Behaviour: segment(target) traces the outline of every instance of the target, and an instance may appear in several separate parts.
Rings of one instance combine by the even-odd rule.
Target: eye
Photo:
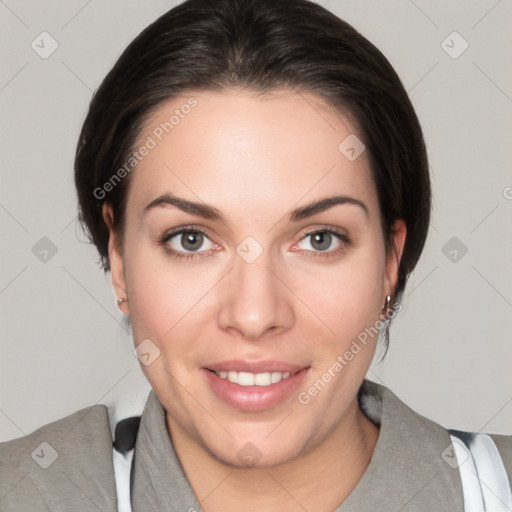
[[[345,251],[350,244],[350,239],[346,235],[331,229],[321,229],[308,233],[300,240],[299,245],[300,248],[306,251],[316,253],[314,256],[330,256]]]
[[[214,244],[204,232],[196,228],[187,228],[185,227],[170,233],[165,234],[159,242],[165,249],[170,254],[178,258],[188,258],[204,257],[201,253],[206,252],[214,247]]]

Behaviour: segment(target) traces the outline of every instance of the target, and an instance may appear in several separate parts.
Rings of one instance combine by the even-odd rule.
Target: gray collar
[[[372,459],[362,478],[344,502],[334,512],[372,512],[376,510],[383,512],[401,512],[444,510],[463,512],[463,496],[459,471],[450,467],[441,457],[442,452],[451,444],[449,433],[439,425],[414,412],[402,402],[389,389],[365,379],[358,395],[361,408],[372,421],[380,425],[380,434]],[[133,474],[132,512],[162,511],[181,512],[191,510],[202,511],[173,447],[166,427],[165,412],[155,393],[151,390],[143,413],[135,450]]]
[[[440,455],[451,443],[450,434],[439,425],[414,412],[387,388],[366,379],[361,387],[359,400],[362,409],[371,420],[380,425],[379,438],[369,465],[359,482],[344,502],[335,512],[398,511],[404,512],[449,510],[453,512],[463,512],[464,508],[462,486],[459,471],[448,465]]]

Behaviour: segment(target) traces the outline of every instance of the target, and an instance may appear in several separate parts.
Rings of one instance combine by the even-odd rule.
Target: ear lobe
[[[105,223],[109,231],[109,236],[108,249],[113,288],[117,299],[123,298],[127,299],[126,284],[124,274],[124,266],[123,259],[119,245],[119,240],[114,228],[114,216],[112,206],[108,203],[104,203],[102,209],[102,215]],[[127,300],[120,305],[118,305],[119,309],[125,314],[129,314]]]
[[[407,230],[405,223],[402,219],[397,219],[392,227],[391,244],[386,261],[386,282],[387,290],[386,295],[391,295],[393,298],[398,279],[398,272],[400,263],[402,256],[406,238]]]

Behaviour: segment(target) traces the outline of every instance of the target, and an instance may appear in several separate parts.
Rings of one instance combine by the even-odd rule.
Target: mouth
[[[237,361],[227,361],[221,363],[202,368],[202,373],[205,377],[208,384],[213,393],[225,403],[239,410],[252,411],[262,411],[276,406],[289,399],[303,382],[311,366],[304,367],[269,361],[260,363]]]

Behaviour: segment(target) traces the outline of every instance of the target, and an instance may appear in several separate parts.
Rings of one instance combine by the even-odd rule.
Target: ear
[[[108,203],[104,202],[102,209],[102,215],[109,231],[109,238],[108,249],[112,282],[115,294],[117,299],[123,298],[127,299],[121,305],[117,305],[124,314],[129,315],[128,297],[127,295],[123,260],[119,244],[118,236],[113,227],[113,222],[114,216],[112,206]]]
[[[386,295],[390,295],[393,299],[398,279],[398,272],[401,259],[405,243],[407,230],[405,223],[402,219],[397,219],[392,227],[391,244],[386,259],[386,270],[385,289]]]

